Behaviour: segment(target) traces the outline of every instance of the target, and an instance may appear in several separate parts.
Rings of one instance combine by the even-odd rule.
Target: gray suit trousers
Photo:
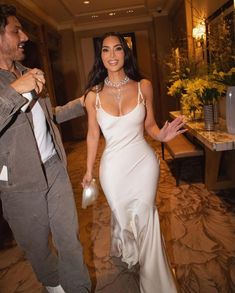
[[[45,172],[48,183],[48,191],[37,193],[24,193],[19,192],[7,193],[1,193],[1,197],[3,206],[3,213],[11,228],[18,244],[25,252],[40,282],[45,286],[56,286],[60,283],[67,293],[86,293],[90,291],[91,285],[90,279],[87,268],[83,260],[83,251],[77,235],[78,231],[78,222],[72,187],[66,170],[57,155],[50,159],[44,164]],[[58,254],[52,253],[50,247],[48,237],[50,232],[57,250]]]

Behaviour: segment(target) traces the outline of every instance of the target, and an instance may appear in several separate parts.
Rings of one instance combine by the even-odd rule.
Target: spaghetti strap
[[[98,90],[98,88],[96,85],[96,99],[95,106],[96,110],[100,108],[101,107],[101,103]]]
[[[145,101],[142,93],[141,90],[140,82],[138,82],[138,104],[143,103],[145,106]]]

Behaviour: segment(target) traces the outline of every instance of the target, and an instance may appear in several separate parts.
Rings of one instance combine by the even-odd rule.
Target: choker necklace
[[[116,91],[118,92],[113,94],[116,99],[118,102],[118,103],[120,107],[121,97],[121,87],[129,82],[129,80],[130,80],[128,76],[125,76],[124,79],[121,80],[117,82],[113,82],[107,77],[109,76],[107,76],[104,81],[104,82],[107,86],[112,87],[116,90],[118,90]]]
[[[104,82],[107,86],[112,87],[119,89],[119,88],[127,83],[128,83],[129,79],[130,80],[128,76],[125,76],[124,79],[121,80],[117,82],[112,82],[107,76],[104,81]]]

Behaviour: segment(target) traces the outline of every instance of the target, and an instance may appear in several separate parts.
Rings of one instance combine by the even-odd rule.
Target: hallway
[[[183,293],[214,293],[219,292],[230,293],[235,292],[235,191],[208,192],[201,181],[200,167],[196,160],[183,165],[181,185],[177,188],[175,184],[175,180],[170,171],[171,166],[170,157],[166,155],[166,161],[161,161],[161,173],[159,186],[157,194],[157,203],[161,221],[162,232],[164,236],[170,261],[175,270],[180,287]],[[84,248],[84,254],[93,282],[96,286],[95,292],[110,293],[138,293],[138,269],[129,271],[125,265],[120,263],[118,259],[109,258],[110,224],[110,211],[105,198],[100,190],[99,198],[95,205],[84,210],[81,207],[81,196],[82,190],[80,182],[85,170],[85,157],[86,141],[80,142],[72,142],[65,145],[68,157],[68,167],[74,190],[79,215],[80,231],[80,238]],[[41,293],[41,285],[37,282],[29,264],[25,259],[23,252],[15,245],[9,249],[0,251],[0,293]],[[149,141],[161,159],[161,148],[159,142]],[[96,168],[96,178],[98,178],[98,165],[104,142],[101,140]]]

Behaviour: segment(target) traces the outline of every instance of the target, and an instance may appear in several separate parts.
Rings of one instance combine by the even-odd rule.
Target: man
[[[39,280],[50,293],[81,293],[90,292],[91,285],[88,271],[83,261],[82,247],[77,237],[78,226],[76,209],[71,184],[69,180],[66,168],[66,159],[59,132],[53,121],[61,122],[84,114],[79,98],[62,107],[56,107],[54,117],[48,95],[42,95],[45,79],[42,71],[36,68],[32,69],[27,69],[18,62],[24,59],[24,45],[28,38],[17,19],[15,7],[8,5],[0,5],[0,192],[3,208],[3,213],[11,228],[17,242],[24,250]],[[58,257],[52,254],[47,241],[50,230],[58,253]]]
[[[3,217],[2,212],[2,208],[1,199],[0,202],[0,250],[7,249],[5,248],[10,248],[13,244],[14,246],[12,239],[13,241],[13,236],[8,224]]]

